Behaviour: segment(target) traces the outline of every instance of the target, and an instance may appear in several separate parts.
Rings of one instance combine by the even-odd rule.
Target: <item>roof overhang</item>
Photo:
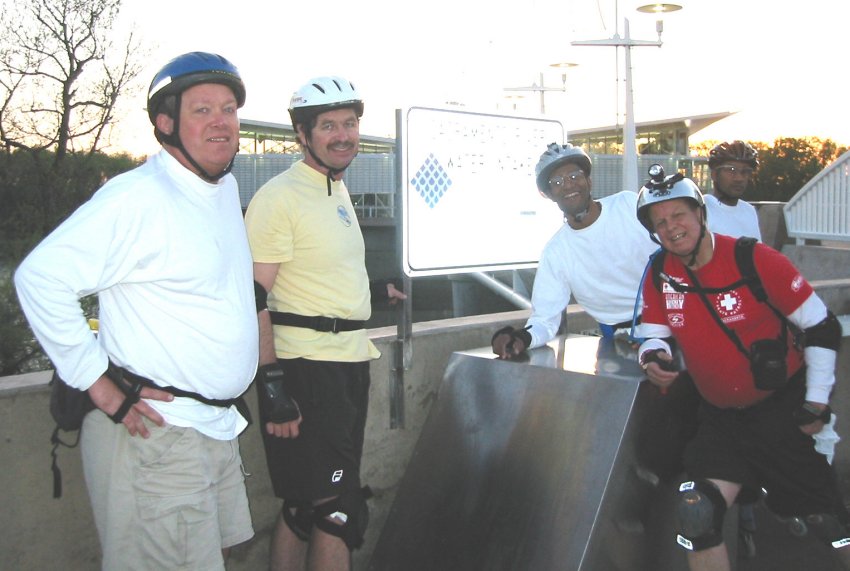
[[[723,112],[658,120],[635,123],[635,127],[637,132],[647,131],[662,127],[671,128],[687,128],[689,136],[694,134],[714,123],[730,116],[736,113],[736,111],[727,111]],[[570,137],[593,135],[601,136],[608,135],[621,134],[623,129],[622,125],[610,125],[612,126],[599,127],[584,129],[573,129],[568,132]]]

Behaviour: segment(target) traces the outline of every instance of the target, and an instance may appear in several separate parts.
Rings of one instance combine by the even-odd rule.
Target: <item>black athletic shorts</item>
[[[302,417],[298,438],[279,438],[268,434],[265,429],[265,418],[258,423],[262,434],[269,471],[275,495],[279,498],[294,501],[307,501],[337,496],[344,492],[361,488],[359,475],[368,405],[370,379],[368,362],[342,362],[314,361],[300,358],[279,360],[285,375],[285,385],[288,393],[298,404]]]
[[[781,516],[800,516],[818,513],[831,513],[844,521],[846,514],[834,470],[828,463],[825,457],[814,449],[814,439],[801,431],[792,416],[805,399],[805,370],[802,369],[790,379],[787,385],[764,401],[746,409],[720,409],[703,401],[699,411],[697,434],[686,448],[684,462],[689,478],[710,478],[742,484],[745,489],[764,489],[768,492],[765,501],[772,511]]]

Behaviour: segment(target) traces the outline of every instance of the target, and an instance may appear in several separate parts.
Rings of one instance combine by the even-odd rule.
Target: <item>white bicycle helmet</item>
[[[289,111],[293,126],[308,122],[317,115],[323,112],[339,108],[353,108],[358,117],[362,116],[364,108],[363,101],[353,84],[349,81],[338,76],[326,76],[312,79],[300,88],[292,95],[289,107]]]
[[[544,194],[548,195],[550,191],[548,182],[552,171],[561,165],[567,162],[575,162],[584,172],[588,177],[591,173],[591,160],[585,151],[581,148],[568,143],[563,145],[559,145],[553,142],[548,145],[546,150],[541,156],[535,168],[537,189]]]
[[[693,201],[702,209],[705,217],[705,204],[703,196],[697,185],[690,179],[684,177],[681,173],[665,176],[663,166],[654,163],[649,169],[650,178],[640,190],[637,202],[637,216],[642,225],[652,234],[654,234],[649,216],[649,207],[655,204],[676,199],[685,198]]]

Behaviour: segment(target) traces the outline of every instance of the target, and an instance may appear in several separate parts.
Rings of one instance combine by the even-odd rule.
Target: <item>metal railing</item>
[[[789,237],[795,238],[798,244],[803,244],[806,239],[844,241],[850,241],[850,150],[814,177],[793,196],[783,208],[784,215]]]

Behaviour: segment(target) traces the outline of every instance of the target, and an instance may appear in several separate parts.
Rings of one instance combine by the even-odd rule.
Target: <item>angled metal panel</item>
[[[684,568],[684,555],[676,549],[671,534],[669,502],[659,500],[665,492],[657,477],[637,460],[646,389],[637,362],[594,337],[575,336],[531,352],[529,361],[522,363],[495,360],[489,349],[455,353],[447,366],[440,393],[425,424],[370,562],[371,570],[570,570]]]

